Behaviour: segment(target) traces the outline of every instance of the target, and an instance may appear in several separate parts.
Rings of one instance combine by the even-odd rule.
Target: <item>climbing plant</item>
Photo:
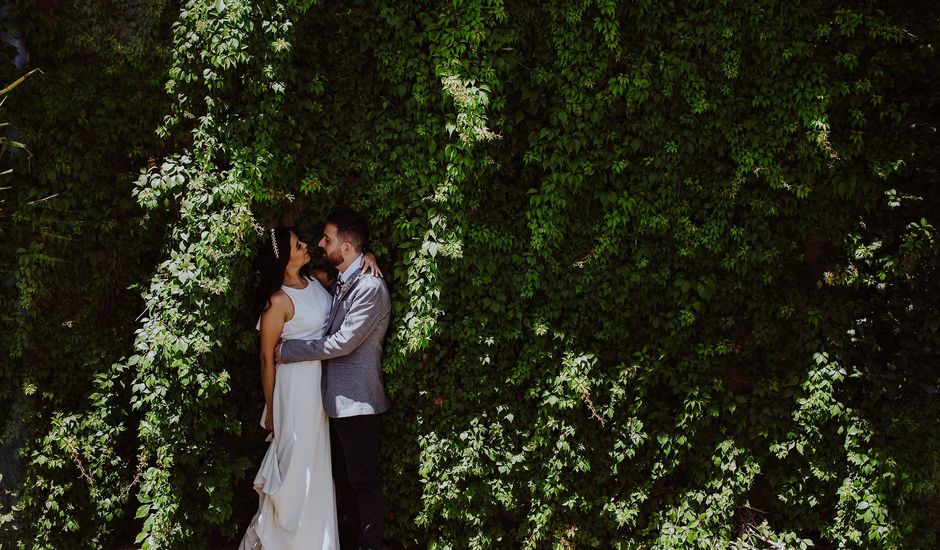
[[[384,418],[383,459],[390,547],[557,547],[929,547],[937,542],[938,307],[936,45],[940,13],[933,3],[727,1],[690,3],[456,1],[452,2],[213,1],[55,4],[46,10],[21,0],[3,17],[26,38],[31,64],[43,71],[13,103],[33,157],[18,156],[4,220],[3,354],[5,459],[2,538],[28,548],[92,547],[195,548],[234,544],[253,513],[252,473],[263,453],[256,339],[250,314],[251,259],[267,226],[289,222],[310,238],[333,207],[347,204],[365,213],[373,226],[374,248],[393,292],[393,315],[383,364],[393,408]]]

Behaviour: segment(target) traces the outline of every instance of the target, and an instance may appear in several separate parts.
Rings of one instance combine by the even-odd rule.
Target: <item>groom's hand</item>
[[[282,343],[283,345],[283,340],[279,340],[275,347],[275,355],[274,357],[276,366],[277,365],[282,364],[282,360],[280,354],[280,350]]]

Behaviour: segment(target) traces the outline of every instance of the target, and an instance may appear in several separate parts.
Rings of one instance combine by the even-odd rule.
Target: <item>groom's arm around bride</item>
[[[335,332],[317,340],[287,340],[281,343],[280,356],[283,363],[334,359],[352,354],[371,336],[378,332],[383,332],[379,326],[384,320],[387,324],[390,308],[390,300],[388,290],[382,278],[366,275],[355,281],[348,282],[343,285],[334,285],[334,288],[344,286],[354,286],[347,291],[345,287],[336,292],[342,292],[343,298],[334,294],[334,304],[329,315],[334,321],[340,321]]]

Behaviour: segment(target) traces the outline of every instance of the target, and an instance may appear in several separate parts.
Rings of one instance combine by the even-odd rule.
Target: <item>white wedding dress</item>
[[[308,361],[277,366],[273,400],[273,431],[267,440],[271,442],[254,481],[254,487],[259,494],[259,508],[242,540],[238,550],[339,549],[334,489],[332,477],[328,418],[321,404],[321,361]],[[305,289],[283,288],[293,302],[295,311],[291,320],[284,324],[282,339],[316,339],[322,337],[331,304],[331,296],[317,281],[310,281]]]

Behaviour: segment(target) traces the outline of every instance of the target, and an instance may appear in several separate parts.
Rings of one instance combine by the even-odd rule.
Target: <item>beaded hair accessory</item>
[[[276,259],[279,259],[279,252],[275,234],[275,228],[272,228],[270,232],[271,234],[272,245],[274,254]]]

